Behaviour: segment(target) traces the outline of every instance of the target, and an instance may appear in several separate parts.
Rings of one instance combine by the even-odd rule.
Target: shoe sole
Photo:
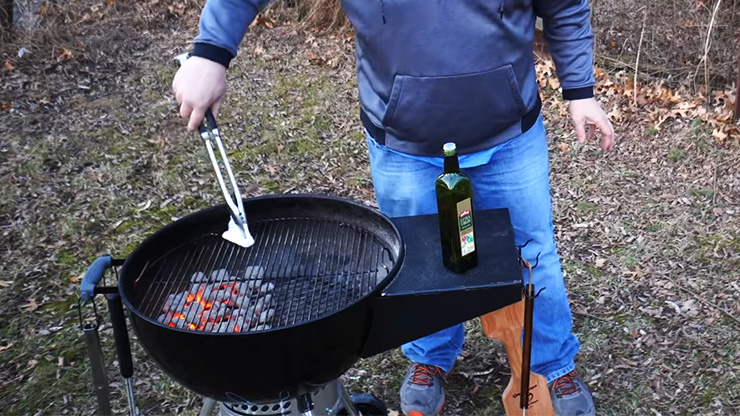
[[[409,412],[406,416],[435,416],[439,415],[445,405],[446,399],[445,399],[436,412],[432,414],[426,415],[419,411],[413,411]]]

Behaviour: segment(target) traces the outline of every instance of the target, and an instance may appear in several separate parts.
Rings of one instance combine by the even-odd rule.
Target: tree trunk
[[[740,48],[738,48],[738,54],[737,75],[735,99],[732,121],[737,122],[740,117]],[[738,44],[740,47],[740,31],[738,31]]]

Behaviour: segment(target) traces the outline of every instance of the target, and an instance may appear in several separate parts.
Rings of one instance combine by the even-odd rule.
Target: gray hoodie
[[[355,28],[358,84],[363,124],[378,141],[395,150],[416,155],[438,156],[444,142],[456,141],[460,155],[486,149],[519,135],[534,125],[541,107],[533,59],[533,42],[536,16],[540,15],[566,100],[593,97],[593,40],[587,0],[342,0],[343,8]],[[235,56],[248,26],[268,0],[208,0],[201,16],[199,33],[195,40],[194,54],[228,65]]]

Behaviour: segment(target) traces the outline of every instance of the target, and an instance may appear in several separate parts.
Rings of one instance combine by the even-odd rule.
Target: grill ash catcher
[[[81,283],[81,298],[87,302],[99,293],[115,296],[126,306],[137,340],[152,360],[171,378],[201,396],[221,403],[222,415],[362,414],[360,408],[379,410],[379,404],[367,404],[367,396],[349,396],[338,379],[360,359],[379,354],[421,337],[521,301],[523,281],[508,210],[500,209],[476,211],[480,265],[459,275],[448,270],[441,261],[437,215],[389,218],[377,210],[351,200],[321,195],[279,195],[250,198],[243,201],[256,242],[248,249],[221,238],[224,222],[232,215],[225,203],[193,213],[167,225],[146,238],[125,260],[113,260],[106,255],[91,264]],[[192,325],[210,320],[214,310],[178,312],[190,319],[186,325],[160,319],[173,295],[193,290],[195,283],[225,287],[238,282],[270,288],[269,308],[275,310],[270,320],[251,326],[248,321],[256,316],[239,316],[239,331],[222,328],[208,332]],[[107,269],[119,264],[117,290],[96,286]],[[248,302],[260,302],[248,297],[238,300],[231,310],[249,310]],[[128,351],[128,337],[116,336],[119,353]],[[325,408],[327,397],[338,398],[331,412]],[[121,318],[114,328],[126,325]],[[193,284],[194,275],[204,278]]]

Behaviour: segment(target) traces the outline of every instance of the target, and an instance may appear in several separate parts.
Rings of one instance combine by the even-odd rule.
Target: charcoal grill
[[[301,414],[311,412],[311,394],[334,382],[360,358],[372,356],[418,338],[521,300],[522,281],[508,210],[502,209],[476,211],[480,263],[477,267],[459,275],[449,271],[442,265],[436,214],[390,219],[376,210],[347,199],[316,195],[282,195],[243,199],[256,244],[246,249],[219,237],[230,214],[225,205],[216,206],[179,219],[146,238],[125,261],[114,262],[109,256],[96,260],[83,278],[81,294],[85,301],[102,292],[117,292],[127,309],[138,340],[151,358],[171,377],[199,395],[224,403],[271,406],[295,399]],[[207,330],[194,320],[183,326],[160,318],[169,296],[189,290],[195,282],[222,286],[235,282],[269,284],[271,319],[253,326],[244,315],[234,326]],[[121,265],[115,290],[96,287],[105,270],[115,263]],[[234,310],[248,309],[253,299],[242,299],[230,307]],[[212,310],[191,314],[201,320],[213,314]]]

